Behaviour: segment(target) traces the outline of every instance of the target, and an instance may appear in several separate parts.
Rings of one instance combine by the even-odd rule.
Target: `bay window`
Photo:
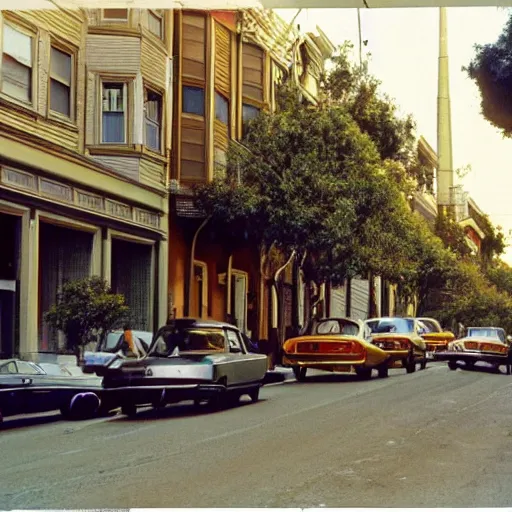
[[[127,143],[127,87],[126,83],[110,83],[104,82],[102,85],[102,108],[101,131],[101,139],[102,143],[106,143],[123,144]]]
[[[146,146],[156,151],[161,151],[161,129],[162,107],[162,96],[152,91],[146,90],[145,113],[145,136]]]
[[[204,117],[205,113],[205,100],[204,89],[199,87],[185,86],[183,88],[183,99],[182,112],[185,113],[193,114]]]

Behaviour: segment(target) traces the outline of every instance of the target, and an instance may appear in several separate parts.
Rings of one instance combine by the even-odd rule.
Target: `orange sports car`
[[[334,372],[354,373],[361,378],[366,379],[371,378],[372,370],[377,370],[379,377],[384,378],[388,376],[388,364],[389,354],[378,347],[366,341],[363,336],[363,324],[354,320],[345,318],[329,318],[325,319],[315,319],[310,322],[301,336],[289,339],[283,344],[283,364],[292,368],[298,381],[304,381],[308,368]]]

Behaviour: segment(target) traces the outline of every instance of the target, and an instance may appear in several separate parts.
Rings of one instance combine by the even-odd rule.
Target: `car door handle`
[[[30,378],[22,378],[21,380],[23,385],[28,385],[32,384],[32,379]]]

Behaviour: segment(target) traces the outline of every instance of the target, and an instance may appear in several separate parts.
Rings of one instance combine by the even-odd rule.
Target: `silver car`
[[[205,400],[216,408],[237,403],[241,396],[247,394],[254,401],[258,401],[260,388],[265,378],[267,367],[267,356],[259,354],[249,353],[241,333],[237,327],[223,322],[185,318],[173,320],[158,331],[153,340],[147,356],[138,360],[131,360],[118,357],[100,370],[103,376],[104,400],[110,401],[111,406],[121,406],[123,413],[127,415],[135,415],[138,407],[145,406],[161,407],[167,404],[190,400],[198,405]]]

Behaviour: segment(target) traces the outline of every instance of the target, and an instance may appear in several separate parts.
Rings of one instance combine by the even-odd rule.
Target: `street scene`
[[[27,419],[15,420],[16,425],[0,432],[0,447],[3,463],[0,469],[0,509],[44,509],[161,507],[507,507],[511,500],[509,459],[512,448],[510,378],[487,371],[449,371],[445,364],[438,364],[409,376],[392,369],[389,379],[357,382],[350,376],[314,372],[305,383],[289,382],[263,388],[258,404],[243,399],[242,406],[211,414],[199,414],[190,403],[170,407],[157,415],[149,408],[132,420],[123,416],[69,423],[56,414],[27,427]]]
[[[512,451],[510,390],[512,385],[512,220],[508,189],[512,126],[512,10],[503,8],[370,9],[255,9],[67,8],[54,1],[41,0],[37,10],[0,10],[0,230],[3,246],[0,256],[0,510],[165,507],[497,507],[510,505],[508,457]]]

